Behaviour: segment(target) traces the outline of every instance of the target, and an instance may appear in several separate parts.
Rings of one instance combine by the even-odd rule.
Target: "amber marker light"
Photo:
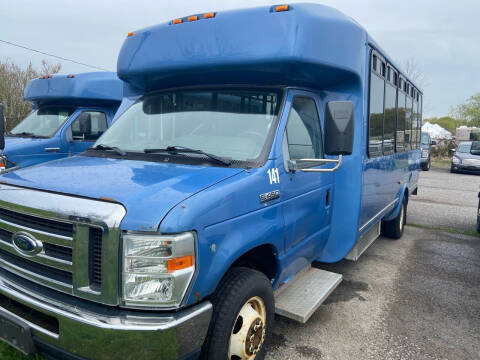
[[[203,15],[204,19],[210,19],[215,17],[215,13],[213,12],[209,12],[211,13],[206,13]]]
[[[289,9],[289,5],[282,5],[275,7],[275,11],[277,12],[281,12],[288,11]]]
[[[184,21],[180,18],[181,19],[176,19],[172,21],[172,23],[173,25],[180,24]]]
[[[70,74],[66,77],[70,78],[74,78],[74,75],[72,74]]]
[[[197,15],[193,15],[195,16],[191,16],[187,18],[188,22],[198,21],[197,20],[199,19]]]
[[[136,33],[132,31],[133,32],[129,32],[127,35],[127,37],[130,37],[134,35]]]
[[[186,256],[167,260],[167,270],[169,273],[191,267],[194,265],[194,254]]]

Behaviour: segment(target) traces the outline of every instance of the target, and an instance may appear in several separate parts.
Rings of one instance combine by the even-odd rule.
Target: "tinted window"
[[[405,129],[406,117],[405,104],[406,100],[405,95],[402,91],[398,90],[397,109],[397,122],[396,145],[396,152],[400,152],[405,150]]]
[[[396,88],[389,83],[386,83],[385,94],[385,110],[384,131],[384,135],[383,146],[384,154],[390,154],[394,152],[395,142],[396,111]]]
[[[407,150],[411,150],[412,148],[411,144],[412,138],[412,98],[408,96],[407,95],[406,110],[406,119],[405,140],[405,147]]]
[[[72,124],[71,126],[72,136],[73,140],[78,141],[94,141],[98,139],[107,129],[107,122],[105,114],[102,112],[85,111],[87,112],[82,112]]]
[[[383,125],[384,95],[384,80],[378,76],[372,73],[371,77],[370,100],[369,130],[369,156],[373,157],[382,156]]]
[[[418,105],[417,101],[413,101],[413,105],[412,114],[413,115],[412,122],[412,149],[417,149],[419,144],[419,138],[420,134],[418,132],[419,128],[418,127]]]
[[[480,155],[480,141],[473,141],[471,147],[470,152],[475,155]]]
[[[293,103],[289,116],[287,126],[287,139],[290,158],[293,160],[305,158],[313,158],[318,159],[323,158],[323,153],[322,144],[320,122],[315,102],[312,98],[295,97]]]

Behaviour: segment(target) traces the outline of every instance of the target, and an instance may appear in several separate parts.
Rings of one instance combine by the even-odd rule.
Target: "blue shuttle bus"
[[[5,140],[5,149],[0,154],[0,173],[6,170],[10,171],[69,156],[75,155],[85,151],[89,147],[103,134],[110,125],[122,100],[123,90],[123,83],[114,72],[92,72],[79,74],[42,76],[29,82],[24,91],[24,100],[33,103],[33,109],[31,113],[8,133]]]
[[[105,359],[182,359],[202,356],[208,359],[264,359],[270,339],[275,313],[304,323],[342,280],[342,275],[323,270],[321,264],[358,259],[380,234],[396,239],[403,235],[409,198],[417,192],[420,157],[422,93],[358,23],[334,9],[315,4],[296,4],[197,14],[129,33],[118,56],[118,75],[124,82],[124,111],[93,148],[74,158],[62,159],[0,176],[0,318],[11,325],[2,338],[24,352],[60,353],[66,358]]]

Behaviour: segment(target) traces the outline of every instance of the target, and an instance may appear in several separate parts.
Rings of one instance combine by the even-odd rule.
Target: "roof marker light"
[[[129,32],[127,35],[127,37],[130,37],[134,35],[136,33],[132,31],[133,32]]]
[[[179,18],[180,19],[176,19],[172,21],[172,23],[173,25],[180,24],[183,22],[183,19]]]
[[[66,77],[70,78],[74,78],[74,75],[72,74],[70,74]]]
[[[203,17],[205,18],[203,19],[208,19],[216,17],[215,16],[215,12],[211,12],[209,13],[205,13]]]
[[[275,8],[275,12],[281,12],[288,11],[289,9],[289,5],[279,5],[281,6],[276,6]]]
[[[198,21],[197,20],[199,19],[197,15],[193,15],[195,16],[191,16],[187,18],[188,22]]]

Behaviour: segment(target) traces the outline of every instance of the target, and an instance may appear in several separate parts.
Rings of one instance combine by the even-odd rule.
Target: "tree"
[[[404,66],[406,74],[413,83],[420,88],[421,92],[428,84],[427,80],[424,74],[419,65],[414,57],[411,57],[404,62]]]
[[[58,73],[61,68],[61,64],[52,64],[42,59],[40,70],[37,70],[30,62],[24,70],[12,61],[7,59],[6,61],[0,61],[0,101],[4,106],[4,113],[6,120],[6,129],[10,130],[19,122],[28,115],[31,110],[31,105],[23,100],[23,91],[29,81],[42,75],[46,75]]]
[[[453,109],[452,114],[456,119],[464,122],[470,126],[475,126],[480,127],[480,93],[472,96],[465,103],[460,105]]]

